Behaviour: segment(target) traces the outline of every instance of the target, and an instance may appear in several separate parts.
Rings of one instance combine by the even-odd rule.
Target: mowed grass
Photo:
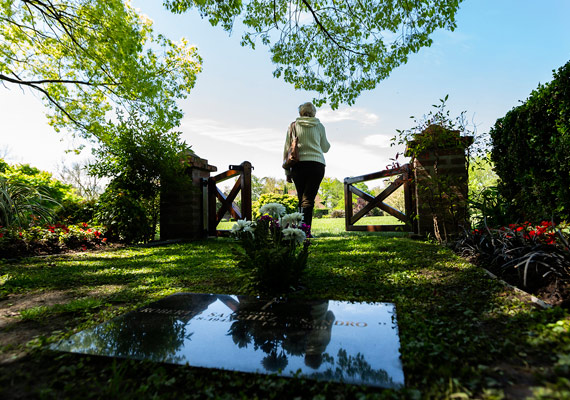
[[[244,278],[237,266],[233,252],[238,249],[237,243],[229,237],[155,247],[134,247],[118,250],[0,262],[0,305],[4,307],[35,296],[58,296],[60,301],[49,304],[31,304],[3,320],[0,354],[5,360],[0,365],[0,398],[178,398],[308,399],[380,398],[401,399],[488,398],[569,398],[570,394],[570,313],[562,308],[540,309],[526,297],[504,286],[446,248],[433,243],[412,240],[403,233],[343,232],[344,220],[318,219],[313,226],[317,237],[311,244],[308,267],[302,283],[305,289],[291,295],[309,299],[392,302],[396,305],[406,388],[398,391],[348,385],[159,364],[142,361],[102,358],[56,353],[47,348],[57,340],[173,293],[184,292],[256,295],[244,289]],[[10,334],[24,338],[19,342],[11,340]]]
[[[345,227],[345,218],[314,218],[311,232],[317,237],[321,237],[345,235],[351,236],[352,235],[360,235],[360,232],[346,232]],[[377,217],[365,217],[359,220],[356,225],[402,225],[402,231],[405,231],[405,226],[398,220],[394,217],[390,216],[381,216]],[[231,227],[236,223],[232,221],[223,221],[218,225],[218,229],[223,230],[231,229]]]

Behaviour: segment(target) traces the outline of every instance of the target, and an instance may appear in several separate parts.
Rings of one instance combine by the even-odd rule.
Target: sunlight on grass
[[[48,316],[60,313],[67,313],[88,312],[101,307],[105,304],[101,298],[85,297],[83,298],[76,299],[64,304],[58,304],[51,306],[41,306],[33,307],[20,311],[20,318],[23,320],[40,320]]]
[[[358,236],[367,233],[361,232],[347,232],[345,228],[345,218],[319,218],[313,220],[312,230],[311,231],[314,236]],[[404,231],[406,230],[404,225],[397,219],[391,216],[382,216],[378,217],[365,217],[358,221],[356,225],[401,225]],[[222,221],[218,226],[218,230],[229,230],[236,223],[233,221]],[[393,232],[388,234],[397,236],[403,234],[400,232]],[[381,233],[385,235],[387,233]]]

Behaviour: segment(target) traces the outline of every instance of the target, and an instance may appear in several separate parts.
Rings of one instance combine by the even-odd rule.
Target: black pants
[[[312,225],[312,217],[316,196],[321,182],[324,177],[325,169],[325,165],[321,163],[312,161],[299,161],[292,169],[292,173],[291,175],[296,188],[299,202],[299,206],[304,216],[304,223],[308,225]]]

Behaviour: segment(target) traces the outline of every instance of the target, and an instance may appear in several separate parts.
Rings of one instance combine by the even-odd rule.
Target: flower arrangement
[[[302,222],[303,214],[298,212],[287,214],[284,206],[278,203],[267,203],[260,208],[260,217],[255,221],[238,220],[232,228],[232,236],[241,242],[242,250],[234,252],[238,259],[238,266],[248,274],[248,286],[263,292],[284,292],[298,285],[302,274],[306,267],[310,242],[307,237],[310,227]]]

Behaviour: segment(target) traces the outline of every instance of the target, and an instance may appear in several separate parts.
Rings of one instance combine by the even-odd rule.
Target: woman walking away
[[[312,103],[308,102],[299,106],[299,116],[289,127],[285,144],[284,153],[284,159],[290,147],[292,129],[294,130],[293,134],[297,136],[299,160],[293,167],[285,171],[288,183],[293,181],[296,187],[300,210],[303,214],[305,224],[310,226],[312,223],[312,218],[316,195],[325,172],[325,159],[323,153],[329,152],[330,144],[326,137],[325,128],[316,117],[316,107]]]

